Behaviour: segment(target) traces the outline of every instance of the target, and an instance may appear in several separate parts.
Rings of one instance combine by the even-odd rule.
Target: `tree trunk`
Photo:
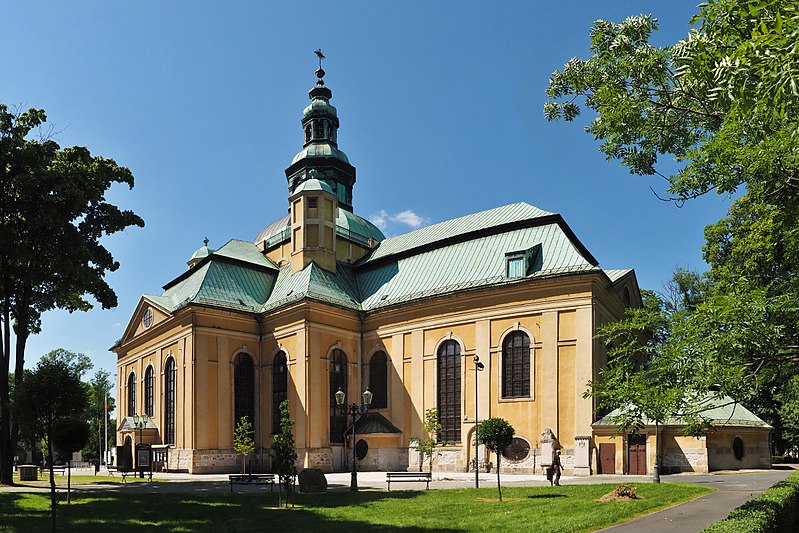
[[[496,465],[497,473],[497,483],[499,498],[500,503],[502,500],[501,488],[500,475],[500,455],[499,451],[496,452],[497,460],[497,467]]]
[[[68,479],[68,490],[67,495],[68,493],[67,502],[68,504],[71,503],[71,458],[70,458],[67,463]]]
[[[7,276],[4,276],[3,283],[4,298],[3,303],[2,324],[0,350],[0,484],[9,485],[13,484],[13,459],[15,450],[12,444],[11,416],[8,377],[10,366],[11,347],[10,342],[10,308],[9,287],[10,283]],[[4,270],[7,262],[3,257]]]
[[[56,487],[54,478],[53,463],[53,457],[52,440],[48,437],[47,443],[50,481],[51,497],[51,533],[56,533],[56,509],[57,505],[56,496]]]

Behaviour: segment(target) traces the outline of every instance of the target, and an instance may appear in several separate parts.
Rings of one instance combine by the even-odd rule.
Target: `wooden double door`
[[[629,435],[628,440],[628,475],[647,475],[647,464],[646,435]]]

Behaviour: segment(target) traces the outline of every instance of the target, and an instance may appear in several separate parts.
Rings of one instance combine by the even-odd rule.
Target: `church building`
[[[254,469],[271,470],[271,439],[279,430],[279,404],[287,398],[294,425],[299,466],[347,472],[354,444],[360,470],[418,469],[421,458],[411,442],[412,437],[426,438],[423,428],[426,412],[434,408],[441,429],[434,462],[437,471],[471,471],[475,464],[487,469],[495,459],[479,446],[475,462],[475,420],[501,416],[515,428],[516,437],[501,464],[511,472],[540,472],[559,448],[567,474],[596,474],[595,404],[582,393],[606,362],[604,347],[595,338],[598,325],[621,318],[626,307],[642,305],[633,270],[604,270],[559,214],[540,209],[523,201],[467,215],[387,239],[375,225],[355,213],[356,170],[338,144],[339,117],[320,67],[302,118],[302,146],[286,170],[289,213],[265,224],[253,241],[231,240],[214,250],[207,242],[188,259],[188,268],[164,285],[162,294],[142,296],[122,337],[112,349],[118,356],[118,444],[129,451],[140,439],[156,447],[159,465],[172,471],[200,473],[241,471],[241,458],[232,450],[236,422],[245,416],[254,424]],[[334,393],[344,391],[347,404],[359,403],[367,388],[373,396],[368,410],[355,425],[355,442],[351,442],[351,419],[340,412]]]

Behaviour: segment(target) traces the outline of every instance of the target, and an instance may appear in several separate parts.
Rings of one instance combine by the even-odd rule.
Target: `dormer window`
[[[506,277],[510,279],[513,278],[519,278],[524,276],[526,271],[525,264],[525,259],[524,255],[514,255],[512,256],[506,256]]]
[[[505,273],[507,279],[522,278],[532,273],[536,268],[540,268],[539,259],[541,251],[541,244],[539,243],[525,249],[505,253]]]

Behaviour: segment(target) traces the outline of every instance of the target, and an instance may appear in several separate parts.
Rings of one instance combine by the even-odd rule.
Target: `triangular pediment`
[[[140,300],[126,328],[123,336],[120,340],[118,344],[123,344],[150,330],[151,330],[170,317],[170,313],[168,310],[153,299],[143,296]]]

